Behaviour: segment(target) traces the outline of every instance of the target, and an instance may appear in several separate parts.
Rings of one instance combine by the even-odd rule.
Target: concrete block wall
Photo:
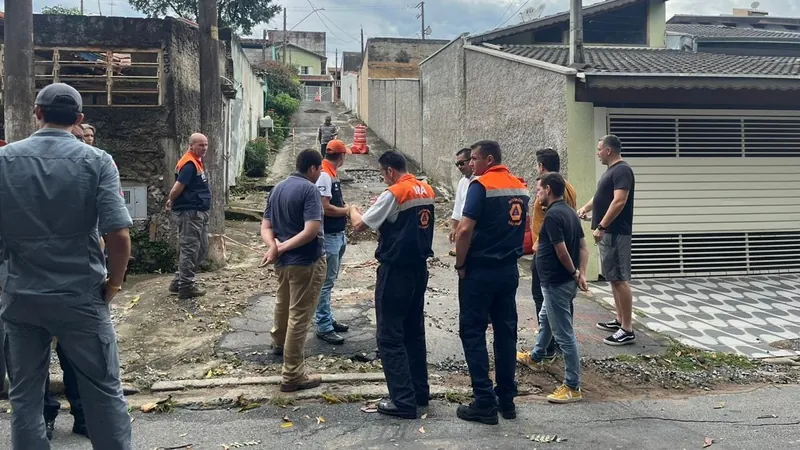
[[[440,182],[451,184],[454,189],[461,176],[454,164],[455,153],[461,148],[470,144],[464,135],[464,123],[467,94],[464,75],[464,40],[459,38],[422,63],[420,67],[420,75],[422,95],[422,128],[423,134],[421,167],[428,175]]]
[[[486,139],[498,141],[503,152],[503,161],[513,173],[531,183],[536,177],[535,151],[544,147],[551,147],[560,153],[562,168],[567,169],[567,103],[566,92],[567,76],[517,62],[465,49],[466,67],[465,75],[467,91],[465,119],[463,123],[465,143],[469,144]]]
[[[423,157],[422,153],[421,100],[419,79],[369,79],[369,91],[370,117],[367,124],[370,129],[387,144],[403,153],[417,164],[421,163]]]

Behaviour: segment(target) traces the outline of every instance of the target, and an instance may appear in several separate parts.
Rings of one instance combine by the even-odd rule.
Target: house
[[[793,56],[800,57],[800,18],[790,18],[770,17],[767,12],[750,10],[734,10],[734,15],[718,16],[692,16],[676,15],[667,22],[667,44],[672,48],[686,46],[698,52],[711,53],[721,53],[734,55],[769,56]]]
[[[419,73],[419,62],[423,60],[449,42],[444,40],[425,39],[385,38],[378,37],[367,40],[359,74],[359,88],[358,92],[359,104],[358,110],[360,118],[369,125],[370,79],[417,78]]]
[[[314,53],[321,55],[326,55],[327,50],[326,41],[326,32],[296,31],[288,31],[286,34],[286,42]],[[281,30],[268,30],[268,40],[277,45],[284,43],[284,32]]]
[[[286,45],[285,60],[287,64],[294,66],[298,69],[300,82],[304,86],[303,90],[304,100],[309,101],[319,100],[320,101],[330,102],[334,101],[333,92],[333,78],[326,70],[327,59],[323,54],[319,54],[290,43]],[[276,56],[276,60],[282,61],[284,58],[284,45],[279,42],[274,45],[274,51]]]
[[[359,88],[358,81],[358,73],[361,67],[362,57],[361,52],[343,52],[342,57],[342,68],[341,81],[340,98],[344,105],[349,108],[357,115],[359,114],[358,107],[358,92]]]
[[[199,37],[197,25],[180,19],[165,19],[56,15],[34,15],[34,65],[37,90],[53,82],[67,82],[83,94],[85,121],[97,127],[97,145],[111,154],[119,167],[126,203],[132,216],[140,227],[149,229],[153,238],[171,237],[170,214],[162,207],[174,181],[175,164],[188,147],[189,136],[200,129]],[[242,168],[246,142],[258,136],[258,121],[263,115],[263,84],[253,72],[237,38],[224,28],[220,33],[220,60],[224,137],[221,150],[226,156],[225,178],[227,186],[234,186]]]
[[[422,149],[397,147],[416,156],[429,177],[455,183],[459,177],[452,163],[454,151],[481,139],[497,139],[504,150],[504,163],[527,180],[535,179],[534,153],[537,148],[554,147],[562,157],[563,171],[576,188],[580,204],[592,197],[598,179],[604,170],[594,154],[598,139],[608,133],[618,134],[623,143],[623,154],[637,175],[632,264],[634,277],[666,277],[800,272],[800,186],[800,60],[792,56],[767,56],[701,52],[690,47],[668,48],[665,0],[610,0],[584,7],[585,64],[570,64],[568,38],[569,16],[566,12],[455,40],[419,64],[421,119],[407,118],[396,107],[389,114],[396,118],[395,130],[411,128],[405,122],[422,123]],[[598,276],[596,249],[591,245],[590,275]],[[726,18],[757,22],[764,16]],[[371,108],[390,109],[391,102],[380,105],[370,102]],[[773,22],[764,28],[789,33]]]

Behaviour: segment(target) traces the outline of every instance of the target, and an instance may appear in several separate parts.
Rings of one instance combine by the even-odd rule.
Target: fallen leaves
[[[239,407],[238,412],[244,412],[261,407],[260,403],[252,401],[246,398],[244,394],[240,394],[237,398],[235,405]]]
[[[365,413],[377,413],[377,406],[373,403],[369,403],[367,404],[361,408],[361,411]]]
[[[529,440],[533,442],[544,443],[554,443],[552,442],[559,443],[565,442],[568,440],[565,438],[563,438],[556,435],[545,435],[540,434],[536,435],[530,435]]]
[[[282,423],[280,424],[280,428],[284,428],[285,429],[293,427],[293,423],[291,419],[286,414],[282,419]]]
[[[193,448],[193,444],[183,444],[183,445],[167,447],[157,447],[153,450],[176,450],[187,449],[191,449]]]
[[[704,439],[704,443],[703,448],[707,448],[714,444],[714,439],[709,437],[707,437]]]
[[[718,404],[714,406],[714,409],[721,409],[725,408],[726,404],[725,402],[719,402]]]
[[[318,426],[319,425],[326,422],[325,421],[324,417],[320,416],[316,418],[317,422]]]
[[[138,303],[141,299],[141,295],[137,295],[130,301],[129,308],[132,308],[138,304]]]
[[[427,419],[428,414],[426,413],[424,413],[421,417],[422,420]]]
[[[418,432],[421,434],[425,434],[425,431],[424,426],[418,429]]]
[[[140,411],[144,413],[156,412],[157,413],[166,413],[171,412],[174,408],[174,402],[170,394],[167,398],[156,402],[150,403],[145,404],[140,407]]]
[[[223,450],[227,450],[246,447],[251,446],[253,446],[261,444],[261,443],[260,439],[259,441],[253,441],[241,442],[243,443],[236,442],[228,444],[220,444],[223,449]]]
[[[333,395],[329,393],[322,393],[322,398],[328,402],[330,404],[340,404],[344,402],[343,399],[337,396]]]

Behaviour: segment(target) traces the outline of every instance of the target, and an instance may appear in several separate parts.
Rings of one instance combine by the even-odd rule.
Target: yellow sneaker
[[[583,400],[581,389],[575,390],[563,384],[551,394],[547,396],[548,401],[552,403],[563,404],[577,402]]]
[[[537,363],[532,360],[530,352],[516,352],[516,361],[520,364],[528,367],[533,370],[539,370],[543,367],[541,363]]]

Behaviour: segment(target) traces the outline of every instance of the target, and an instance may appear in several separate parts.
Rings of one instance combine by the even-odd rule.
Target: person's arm
[[[391,217],[399,212],[399,206],[393,194],[388,189],[380,195],[376,201],[363,215],[355,208],[351,208],[350,215],[350,220],[354,230],[358,232],[364,231],[368,229],[377,230]]]
[[[339,132],[339,130],[338,126],[334,125],[334,129],[332,137],[334,138],[338,138]]]
[[[320,176],[316,183],[317,188],[319,191],[321,198],[324,215],[330,217],[346,217],[349,213],[349,208],[345,207],[339,207],[331,204],[332,192],[333,185],[331,177],[327,173],[323,172]]]
[[[593,198],[591,198],[586,204],[577,211],[579,218],[586,220],[588,215],[593,209]]]
[[[98,231],[101,236],[105,236],[105,246],[108,251],[108,277],[104,289],[104,300],[109,303],[121,289],[131,252],[130,228],[133,224],[123,199],[119,194],[121,190],[118,171],[109,155],[101,167],[96,199],[96,207],[98,214]]]
[[[261,230],[261,236],[264,243],[269,249],[262,259],[260,267],[276,262],[278,257],[278,245],[276,241],[270,218],[265,217],[262,219]]]
[[[456,233],[455,244],[456,242],[456,264],[455,266],[459,273],[460,277],[464,277],[464,264],[471,244],[475,226],[477,222],[473,219],[465,216],[459,223],[458,229]]]
[[[166,210],[171,210],[175,200],[183,193],[186,185],[188,185],[196,174],[196,169],[194,163],[187,163],[181,168],[177,179],[169,193],[166,205]]]
[[[454,203],[453,212],[449,221],[450,227],[450,232],[449,239],[452,244],[455,240],[459,223],[462,217],[464,202],[464,189],[462,188],[463,178],[457,187]]]
[[[455,267],[458,271],[460,277],[463,278],[466,274],[464,266],[471,244],[474,231],[477,221],[481,213],[486,195],[486,191],[483,185],[478,182],[473,182],[469,185],[464,202],[464,206],[455,239],[456,245],[456,263]]]
[[[613,199],[605,215],[599,223],[599,225],[605,228],[609,227],[621,212],[624,208],[628,198],[629,191],[624,189],[615,189]]]
[[[319,235],[322,219],[322,207],[319,192],[314,186],[308,186],[303,194],[305,207],[303,212],[304,226],[302,231],[284,242],[278,242],[278,253],[282,254],[286,252],[303,246],[313,241]]]
[[[579,288],[584,291],[588,291],[588,286],[586,278],[586,273],[588,262],[589,255],[588,246],[585,238],[581,238],[580,242],[579,265],[579,273],[576,281],[577,281]]]
[[[321,125],[318,129],[318,134],[317,139],[320,144],[322,143],[322,127]]]
[[[325,197],[321,197],[324,214],[325,216],[330,217],[346,217],[349,215],[350,209],[349,207],[339,207],[332,204],[329,197]]]

